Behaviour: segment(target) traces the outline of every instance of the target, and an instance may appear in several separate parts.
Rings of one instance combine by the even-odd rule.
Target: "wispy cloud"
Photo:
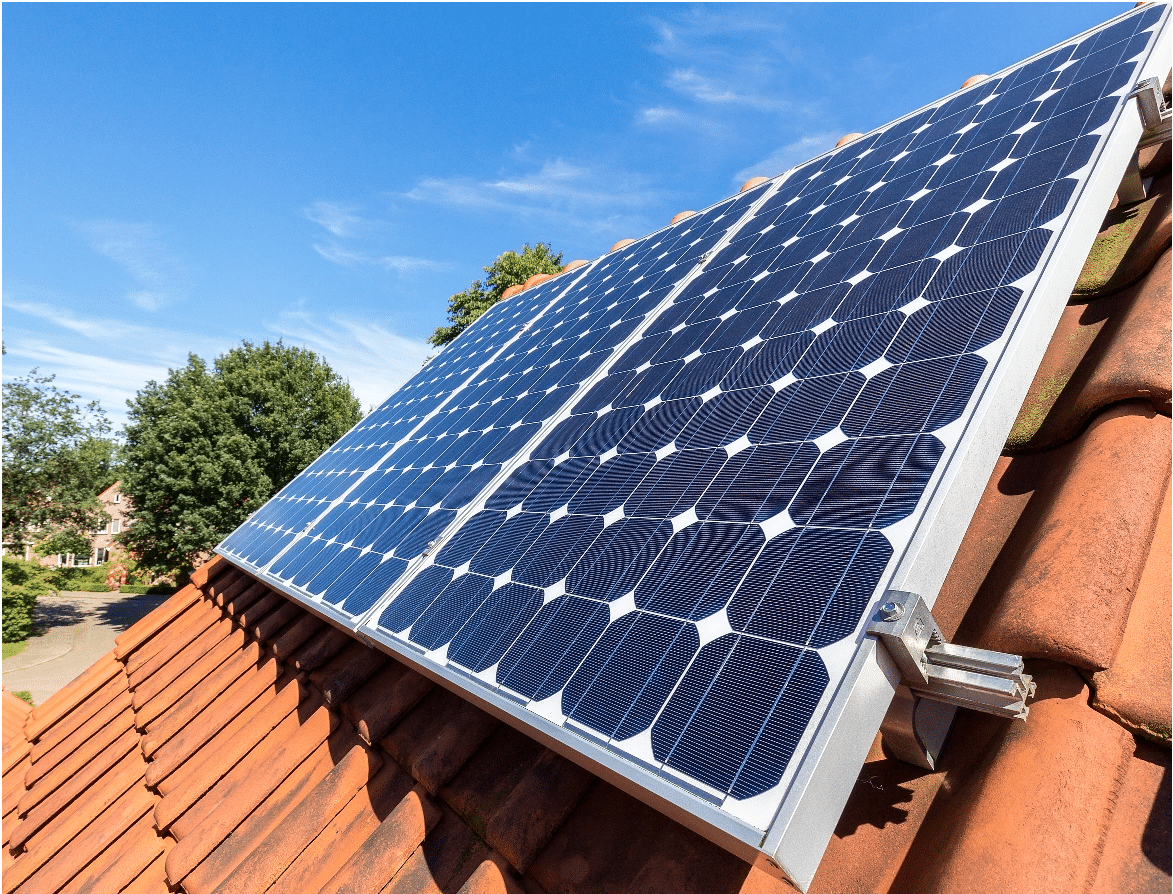
[[[841,135],[836,132],[826,131],[819,133],[809,134],[779,148],[766,157],[734,174],[732,180],[739,183],[751,177],[760,176],[773,177],[795,166],[831,150]]]
[[[362,223],[362,218],[357,215],[352,207],[341,203],[319,200],[302,210],[308,220],[318,224],[336,237],[344,237],[353,235],[358,226]]]
[[[267,323],[271,331],[287,343],[298,344],[316,352],[326,360],[334,370],[347,379],[361,402],[364,411],[380,404],[421,368],[425,358],[436,351],[424,341],[403,336],[387,326],[367,319],[336,315],[323,316],[308,310],[300,309],[283,312],[275,321]]]
[[[478,179],[463,176],[422,178],[405,196],[410,200],[475,211],[504,213],[522,217],[550,217],[589,231],[610,230],[630,219],[640,209],[653,205],[658,198],[648,176],[599,164],[576,163],[562,158],[544,160],[536,169],[504,175],[496,179]]]
[[[116,263],[137,285],[125,297],[142,310],[153,311],[180,297],[184,289],[185,272],[182,263],[166,245],[159,229],[149,224],[104,219],[85,222],[77,226],[94,251]]]
[[[423,258],[395,255],[381,255],[367,251],[348,248],[336,241],[332,241],[325,243],[314,243],[313,248],[321,257],[333,263],[352,268],[363,266],[374,266],[389,271],[404,273],[421,270],[434,270],[448,268],[448,263]]]
[[[675,70],[671,73],[667,82],[668,87],[700,103],[723,105],[739,105],[761,110],[785,111],[791,108],[792,104],[780,98],[744,91],[736,88],[715,78],[704,75],[692,68]]]

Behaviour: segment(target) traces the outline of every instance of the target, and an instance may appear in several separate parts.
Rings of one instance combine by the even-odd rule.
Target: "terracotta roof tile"
[[[1088,894],[1166,894],[1170,888],[1171,861],[1169,844],[1171,836],[1169,804],[1171,799],[1170,780],[1170,750],[1140,742],[1127,766],[1123,781],[1116,792],[1114,814],[1116,820],[1107,831],[1100,851],[1096,877]]]
[[[189,585],[178,592],[170,599],[163,603],[139,621],[130,629],[116,637],[114,655],[119,659],[124,659],[138,649],[158,632],[166,628],[170,628],[175,619],[183,614],[200,598],[201,594],[197,588]]]
[[[25,725],[25,735],[31,741],[35,742],[60,720],[67,718],[79,707],[86,706],[93,694],[103,688],[113,679],[123,674],[123,667],[112,652],[102,658],[76,680],[33,709]]]
[[[69,722],[60,722],[31,746],[30,756],[33,766],[27,779],[30,783],[76,749],[84,742],[109,724],[113,719],[131,707],[131,698],[123,680],[115,679],[108,684],[109,692],[100,691],[86,706],[95,709],[91,717],[88,711],[78,710],[68,718]]]
[[[939,894],[979,891],[1027,891],[1038,894],[1084,891],[1094,878],[1097,849],[1110,821],[1115,797],[1134,746],[1128,731],[1087,707],[1088,688],[1071,668],[1036,661],[1027,666],[1039,688],[1028,723],[1011,723],[982,715],[965,715],[955,724],[944,763],[944,780],[893,885],[893,891]],[[834,879],[817,879],[812,891],[833,890]]]
[[[309,692],[299,679],[292,679],[266,699],[258,699],[251,712],[242,712],[235,723],[228,724],[217,736],[211,747],[200,749],[197,761],[187,769],[174,787],[168,790],[156,809],[155,820],[159,830],[165,830],[189,809],[293,714]],[[285,730],[296,724],[296,718]]]
[[[1151,197],[1134,205],[1117,207],[1108,214],[1074,289],[1074,298],[1085,298],[1117,291],[1135,282],[1148,271],[1170,241],[1170,198],[1169,177],[1167,173],[1161,180],[1153,184]]]
[[[307,613],[306,615],[287,627],[276,637],[270,643],[270,647],[274,654],[283,660],[288,658],[326,626],[323,621]]]
[[[1094,675],[1092,680],[1095,693],[1092,705],[1130,729],[1168,744],[1173,723],[1170,683],[1173,673],[1170,618],[1173,613],[1171,586],[1173,575],[1170,511],[1170,491],[1167,487],[1156,531],[1145,567],[1136,591],[1120,648],[1110,668]]]
[[[405,795],[392,811],[320,890],[320,894],[348,894],[355,891],[379,891],[392,881],[440,818],[440,810],[426,793],[417,788]]]
[[[381,668],[387,659],[384,655],[360,642],[352,641],[326,664],[317,669],[310,674],[310,679],[330,704],[337,705],[344,701]]]
[[[523,889],[498,865],[491,860],[486,860],[478,865],[476,869],[463,886],[459,889],[458,894],[524,894]]]
[[[447,690],[437,687],[398,725],[379,743],[431,793],[435,794],[453,777],[490,734],[498,723],[494,718]]]
[[[322,631],[293,652],[288,659],[289,663],[300,671],[310,672],[323,665],[354,640],[346,633],[327,624]]]
[[[323,704],[309,713],[308,706],[287,716],[245,759],[238,763],[183,815],[172,823],[173,833],[180,841],[167,857],[167,875],[173,884],[177,884],[209,854],[306,759],[328,738],[338,720]]]
[[[2,714],[3,722],[3,742],[5,746],[11,741],[17,738],[23,738],[24,726],[33,709],[29,705],[4,688],[2,692],[3,704]]]
[[[1113,403],[1128,400],[1143,400],[1159,413],[1170,415],[1171,363],[1169,301],[1173,255],[1166,249],[1140,282],[1117,294],[1084,304],[1068,305],[1029,390],[1006,446],[1014,453],[1049,449],[1075,437],[1097,411]]]
[[[212,890],[231,876],[233,871],[260,843],[281,826],[282,822],[331,770],[334,764],[331,742],[324,742],[265,799],[263,803],[239,826],[185,879],[184,884],[203,890]]]
[[[369,743],[377,742],[432,690],[434,684],[426,678],[395,661],[390,661],[364,685],[342,704],[341,710],[354,723],[359,734]]]
[[[994,473],[938,600],[939,616],[951,625],[976,587],[976,596],[958,633],[959,641],[1028,656],[1054,658],[1083,668],[1108,668],[1121,641],[1130,606],[1148,554],[1170,468],[1170,421],[1144,406],[1123,403],[1100,414],[1077,441],[1049,453],[1003,460]]]
[[[233,870],[215,890],[220,894],[262,894],[272,886],[299,856],[372,779],[382,766],[382,759],[357,741],[333,767],[284,819],[279,827],[272,830]],[[192,894],[210,894],[210,890],[195,883],[186,886]]]
[[[294,858],[270,890],[272,894],[299,894],[303,891],[317,891],[331,878],[338,865],[349,860],[358,849],[375,831],[383,819],[388,816],[410,791],[412,783],[411,777],[389,759],[369,780],[364,779],[347,803],[338,809],[312,840],[293,851]],[[286,848],[284,829],[277,829],[264,843],[276,838]],[[353,753],[366,755],[371,767],[376,767],[370,751],[356,746]]]

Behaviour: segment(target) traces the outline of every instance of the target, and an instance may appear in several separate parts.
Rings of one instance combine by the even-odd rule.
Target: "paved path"
[[[53,596],[43,596],[38,599],[34,621],[34,634],[21,654],[3,661],[3,684],[10,691],[29,691],[35,704],[40,704],[79,675],[114,646],[116,636],[169,597],[162,595],[120,595],[116,593],[63,592]]]

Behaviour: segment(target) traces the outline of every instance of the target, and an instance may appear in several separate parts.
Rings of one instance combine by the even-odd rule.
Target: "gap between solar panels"
[[[889,706],[895,747],[907,758],[932,766],[956,705],[1022,716],[1030,685],[1019,660],[944,643],[930,610],[1106,210],[1145,128],[1131,93],[1169,58],[1167,6],[1137,9],[721,203],[497,305],[219,546],[227,559],[745,859],[806,889]]]

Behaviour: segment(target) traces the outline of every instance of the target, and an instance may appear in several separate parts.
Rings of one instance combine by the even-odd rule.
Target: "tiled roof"
[[[193,583],[122,635],[115,650],[36,710],[4,693],[4,894],[53,892],[433,892],[551,894],[782,892],[788,888],[392,659],[341,632],[218,558],[195,572]],[[961,711],[935,773],[886,757],[878,737],[811,886],[819,894],[877,892],[1168,892],[1170,883],[1170,180],[1167,142],[1142,158],[1156,194],[1141,207],[1111,211],[933,610],[945,633],[957,642],[1023,653],[1039,688],[1025,724]]]

